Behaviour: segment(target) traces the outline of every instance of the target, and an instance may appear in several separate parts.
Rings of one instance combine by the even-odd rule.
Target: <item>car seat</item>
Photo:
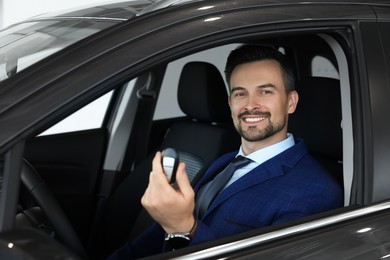
[[[327,170],[333,174],[343,187],[343,177],[342,154],[343,150],[342,141],[342,116],[341,105],[340,82],[336,79],[321,77],[309,77],[297,81],[296,86],[299,96],[299,100],[296,111],[289,116],[289,132],[293,133],[295,137],[299,137],[303,139],[307,146],[312,156],[324,166]]]
[[[240,144],[240,138],[233,125],[228,104],[227,88],[219,71],[214,65],[204,62],[190,62],[183,67],[179,81],[177,98],[180,108],[187,116],[187,120],[174,123],[169,128],[161,145],[161,149],[168,147],[173,147],[179,152],[180,161],[186,162],[186,168],[193,185],[207,166],[223,154],[238,149]],[[115,190],[107,202],[106,214],[104,218],[104,222],[101,226],[101,236],[103,245],[107,251],[99,255],[106,255],[122,245],[126,241],[136,236],[147,226],[151,223],[151,219],[141,205],[140,200],[148,184],[149,174],[151,170],[151,162],[155,154],[154,151],[137,165],[133,172],[127,176]]]

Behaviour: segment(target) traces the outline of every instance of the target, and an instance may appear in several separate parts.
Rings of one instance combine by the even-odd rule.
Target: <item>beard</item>
[[[249,142],[253,142],[260,141],[264,140],[270,137],[284,129],[287,123],[287,119],[285,115],[281,120],[274,123],[270,121],[271,115],[269,112],[261,112],[257,111],[253,112],[245,111],[238,116],[239,122],[235,125],[236,129],[242,138]],[[244,130],[241,124],[241,118],[246,115],[261,115],[266,116],[266,120],[268,120],[268,124],[264,129],[260,129],[256,126],[250,126]]]

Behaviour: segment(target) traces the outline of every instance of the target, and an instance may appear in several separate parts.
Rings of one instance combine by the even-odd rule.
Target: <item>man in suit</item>
[[[296,139],[287,131],[288,115],[294,112],[300,98],[295,90],[293,70],[285,56],[271,47],[251,45],[244,45],[232,51],[228,58],[225,71],[230,90],[229,103],[234,124],[243,139],[239,151],[224,155],[211,165],[196,187],[192,188],[186,174],[184,162],[180,164],[177,171],[177,183],[179,188],[175,189],[167,182],[161,164],[161,153],[157,153],[153,161],[153,169],[150,175],[149,185],[142,199],[142,203],[156,223],[137,239],[116,252],[112,257],[130,256],[137,257],[197,244],[250,230],[280,223],[337,208],[343,206],[343,192],[337,181],[309,155],[307,149],[302,140]],[[242,156],[250,160],[241,168],[236,170],[214,197],[210,199],[210,190],[217,177],[223,175],[222,171],[234,158]]]

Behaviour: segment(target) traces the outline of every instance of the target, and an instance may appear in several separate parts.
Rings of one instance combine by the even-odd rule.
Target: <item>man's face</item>
[[[294,113],[298,99],[298,94],[294,91],[288,94],[286,92],[279,63],[273,60],[264,60],[243,64],[238,66],[233,70],[230,81],[231,93],[229,100],[234,125],[246,144],[255,145],[257,149],[270,145],[285,139],[287,134],[287,124],[288,114]]]

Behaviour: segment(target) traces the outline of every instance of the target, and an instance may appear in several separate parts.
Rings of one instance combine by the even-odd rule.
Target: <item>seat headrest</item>
[[[228,96],[225,84],[220,72],[214,65],[204,62],[189,62],[184,66],[179,80],[178,93],[178,103],[183,112],[188,116],[192,118],[210,122],[222,122],[230,120],[230,109],[228,105]]]
[[[342,159],[342,133],[341,122],[342,118],[340,86],[339,80],[329,78],[315,77],[311,77],[297,81],[296,85],[299,96],[299,100],[296,111],[289,117],[289,132],[293,133],[295,137],[302,137],[313,155],[320,155],[334,158],[340,160]]]

